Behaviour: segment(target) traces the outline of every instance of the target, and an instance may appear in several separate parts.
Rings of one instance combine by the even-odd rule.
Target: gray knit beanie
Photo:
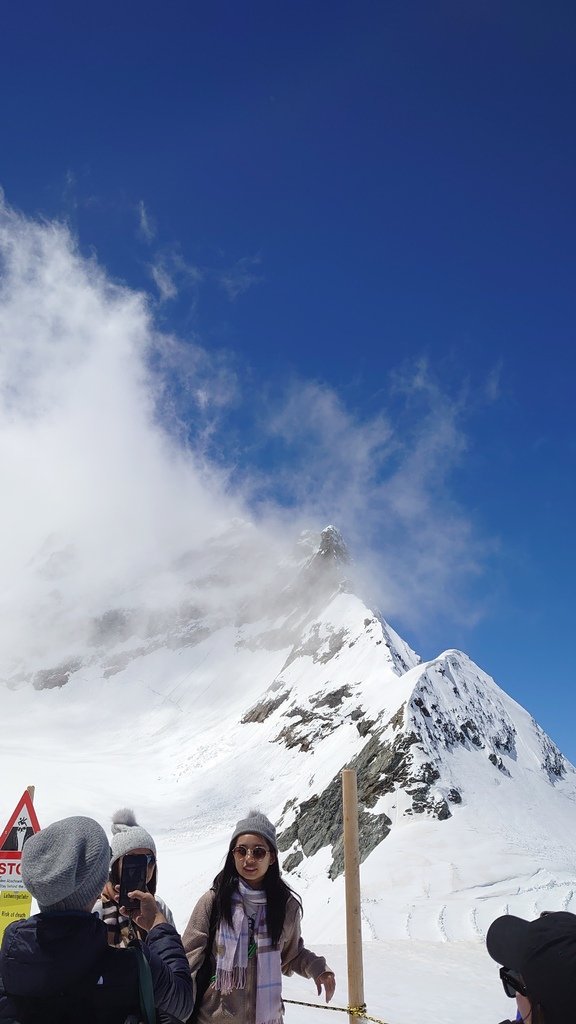
[[[242,834],[256,834],[262,836],[270,845],[276,853],[278,852],[275,826],[272,823],[260,810],[250,810],[245,818],[237,822],[230,843],[231,848],[235,839]]]
[[[112,857],[109,868],[121,857],[137,848],[150,849],[156,858],[156,845],[151,835],[137,823],[134,813],[131,809],[125,808],[114,813],[112,820],[112,838],[111,845]]]
[[[21,868],[23,881],[28,891],[36,898],[41,912],[51,911],[82,910],[93,906],[100,895],[108,876],[110,851],[108,840],[104,830],[95,820],[80,815],[56,821],[29,838],[23,846]]]

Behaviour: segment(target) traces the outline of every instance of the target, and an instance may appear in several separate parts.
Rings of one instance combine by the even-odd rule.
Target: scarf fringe
[[[218,968],[216,974],[215,989],[222,992],[222,994],[230,994],[233,989],[242,989],[246,987],[247,973],[247,968],[235,965],[231,971],[225,970]]]

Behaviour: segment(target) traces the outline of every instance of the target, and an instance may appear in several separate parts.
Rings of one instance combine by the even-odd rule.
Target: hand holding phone
[[[152,893],[139,891],[134,891],[140,902],[140,910],[132,912],[132,920],[142,929],[147,932],[157,925],[167,923],[166,918],[158,906]]]
[[[140,910],[140,900],[130,898],[128,894],[136,890],[147,892],[146,886],[148,861],[146,855],[138,854],[128,854],[123,857],[120,881],[119,906],[127,910]]]

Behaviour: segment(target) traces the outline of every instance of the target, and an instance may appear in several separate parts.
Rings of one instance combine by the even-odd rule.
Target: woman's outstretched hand
[[[322,987],[324,987],[326,1003],[330,1002],[334,994],[335,988],[335,975],[329,971],[325,971],[315,979],[318,995],[322,995]]]

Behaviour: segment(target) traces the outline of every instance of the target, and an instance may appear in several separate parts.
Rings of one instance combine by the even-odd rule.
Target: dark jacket
[[[122,1024],[129,1013],[139,1014],[139,993],[136,957],[129,951],[108,946],[106,926],[95,915],[85,912],[70,912],[61,914],[40,914],[12,924],[6,929],[0,953],[0,1024],[17,1020],[25,1024],[65,1024],[80,1020],[85,1024]],[[161,924],[151,930],[142,946],[151,968],[156,1008],[161,1012],[185,1021],[193,1007],[193,988],[188,965],[179,935],[171,925]]]

